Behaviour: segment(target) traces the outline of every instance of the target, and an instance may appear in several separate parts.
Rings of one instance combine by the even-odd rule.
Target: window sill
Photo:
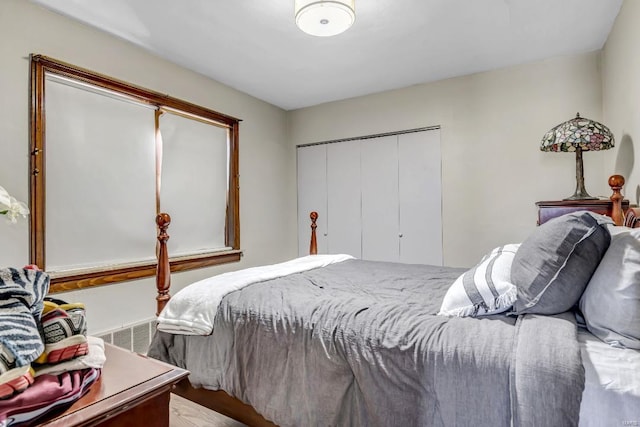
[[[53,272],[49,272],[51,278],[50,293],[61,292],[82,289],[95,286],[115,283],[155,276],[157,263],[156,260],[132,264],[123,264],[97,268],[69,270]],[[235,262],[239,261],[242,255],[242,250],[227,250],[200,254],[170,258],[171,273]]]

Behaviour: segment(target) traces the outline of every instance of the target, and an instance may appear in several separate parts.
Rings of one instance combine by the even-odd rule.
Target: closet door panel
[[[360,141],[349,141],[338,143],[327,144],[327,192],[328,250],[329,254],[346,253],[358,258],[361,258],[361,193],[360,170]]]
[[[436,265],[442,265],[442,213],[441,168],[440,129],[431,131],[403,134],[399,136],[399,170],[400,232],[403,236],[400,240],[400,262],[407,263],[420,263]]]
[[[379,137],[362,141],[361,160],[362,214],[362,259],[378,261],[399,261],[399,244],[398,165],[398,136]]]
[[[298,195],[298,240],[299,256],[309,255],[310,238],[311,232],[309,215],[312,210],[318,212],[317,229],[316,228],[318,253],[327,253],[327,222],[328,218],[327,211],[327,145],[317,145],[297,148],[297,173]]]

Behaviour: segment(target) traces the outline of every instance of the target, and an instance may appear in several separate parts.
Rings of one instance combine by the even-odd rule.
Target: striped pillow
[[[479,264],[461,275],[451,286],[445,296],[438,315],[457,316],[463,317],[470,316],[480,316],[501,313],[511,308],[516,299],[517,293],[516,287],[511,282],[511,266],[516,252],[520,244],[507,244],[507,245],[496,248],[482,258]]]

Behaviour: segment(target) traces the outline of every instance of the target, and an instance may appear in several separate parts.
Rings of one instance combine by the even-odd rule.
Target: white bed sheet
[[[584,329],[580,328],[578,334],[585,373],[585,386],[581,405],[579,426],[585,427],[624,426],[640,426],[640,350],[614,348],[600,340]]]
[[[212,333],[216,313],[219,305],[225,295],[251,284],[326,266],[335,263],[354,258],[350,255],[342,254],[327,255],[328,254],[304,256],[280,263],[249,268],[229,272],[207,278],[191,284],[181,290],[172,297],[158,317],[158,330],[175,334],[194,335],[208,335]]]

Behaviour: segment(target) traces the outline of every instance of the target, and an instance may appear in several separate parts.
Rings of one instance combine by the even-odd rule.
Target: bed
[[[619,303],[606,288],[616,275],[627,293],[630,281],[637,283],[637,271],[629,267],[627,245],[638,243],[640,236],[629,228],[639,226],[638,209],[621,210],[620,179],[609,180],[613,190],[611,219],[581,211],[539,229],[521,245],[507,245],[493,250],[472,269],[370,262],[343,256],[313,255],[280,264],[227,273],[193,284],[169,300],[170,274],[166,245],[169,216],[163,213],[158,216],[159,233],[158,294],[159,329],[152,340],[148,355],[189,370],[191,374],[173,392],[250,425],[380,425],[492,425],[619,425],[625,422],[640,422],[640,352],[625,340],[627,329],[636,330],[640,325],[637,307],[640,300],[626,299],[630,306],[615,310],[599,302]],[[546,272],[547,259],[534,252],[547,252],[549,239],[559,242],[556,252],[569,251],[556,270]],[[620,312],[613,329],[607,322],[611,311]],[[577,316],[572,309],[578,304],[585,316]],[[525,285],[515,287],[510,283],[513,276]],[[313,223],[310,253],[315,253]],[[632,253],[632,265],[640,266],[637,256]],[[531,260],[545,263],[544,269]]]

